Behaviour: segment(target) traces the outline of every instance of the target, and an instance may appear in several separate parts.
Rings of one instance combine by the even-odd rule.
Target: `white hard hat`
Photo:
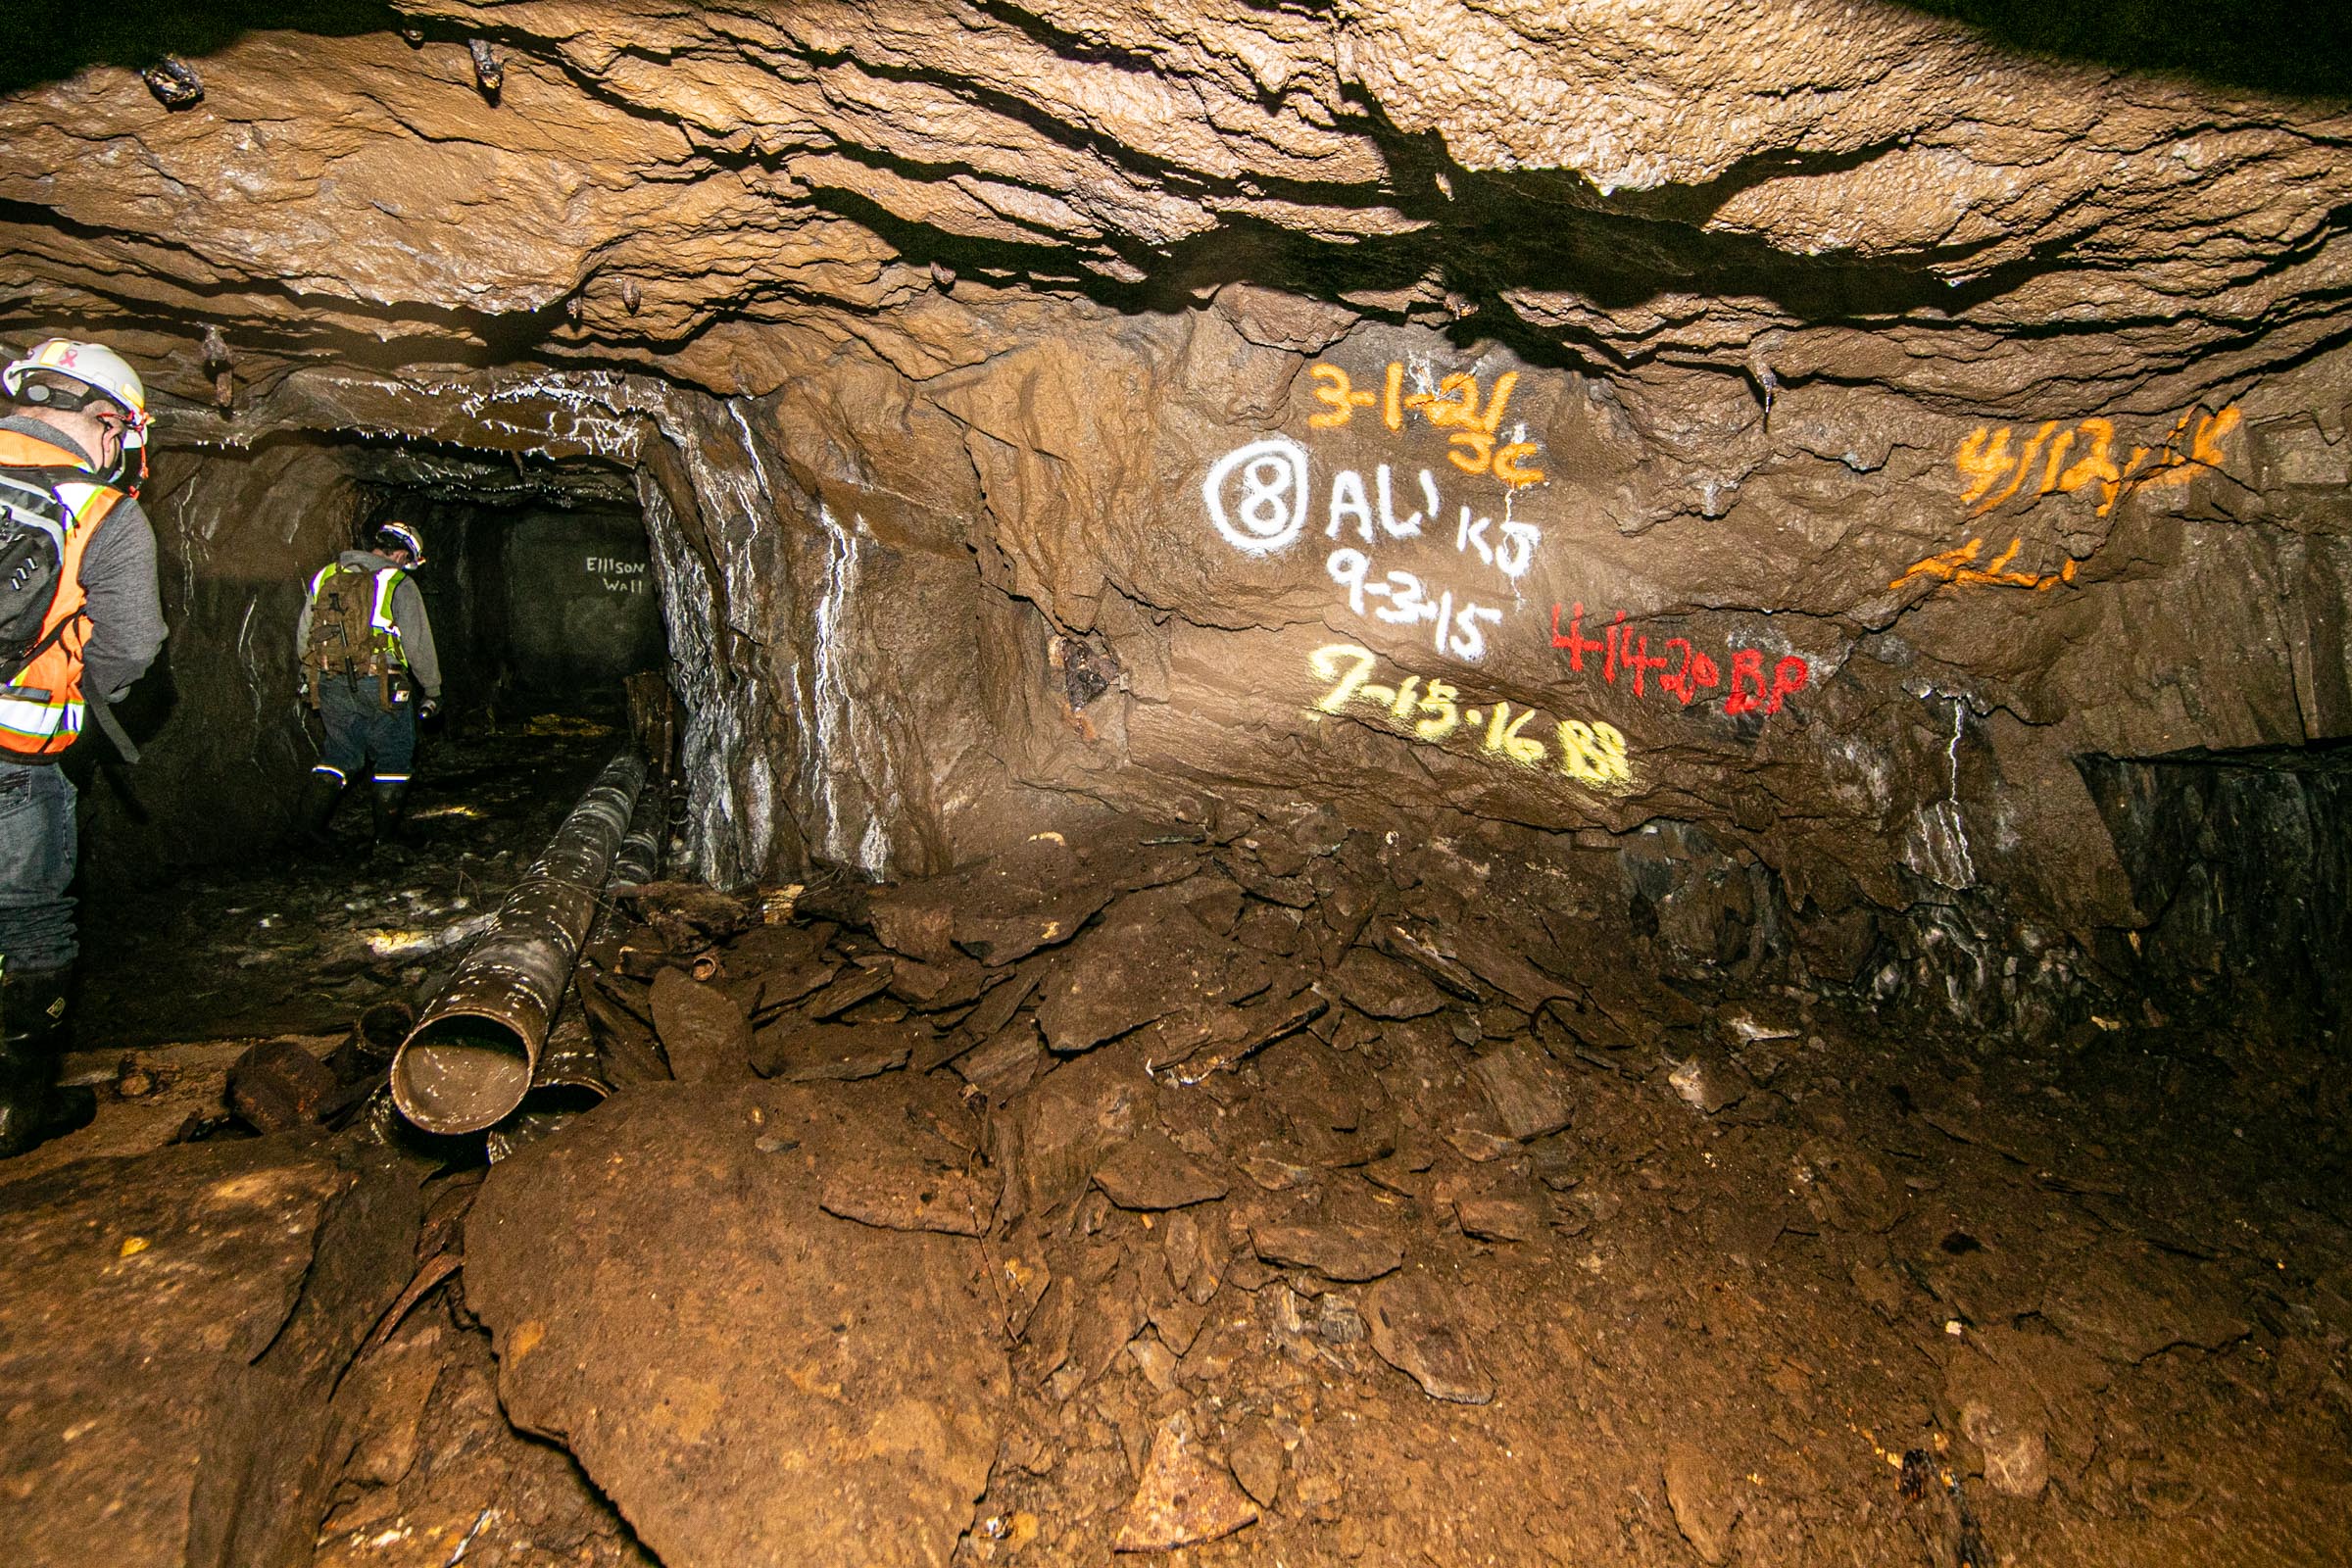
[[[398,548],[407,550],[412,557],[412,564],[420,566],[426,564],[425,552],[419,534],[406,522],[389,520],[379,524],[374,532],[378,549]]]
[[[149,421],[144,387],[140,377],[121,356],[103,345],[54,337],[39,343],[27,357],[8,365],[0,374],[0,388],[12,399],[22,396],[39,403],[41,387],[23,388],[24,381],[35,372],[46,372],[79,382],[105,396],[128,414],[133,434],[144,433]]]

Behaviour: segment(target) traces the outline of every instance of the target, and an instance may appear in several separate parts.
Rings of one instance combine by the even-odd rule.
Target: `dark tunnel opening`
[[[620,708],[625,677],[663,666],[666,644],[642,514],[602,500],[482,498],[425,490],[386,488],[371,499],[362,532],[386,518],[408,519],[426,531],[439,566],[420,579],[434,622],[452,713],[475,716],[492,727],[542,711],[613,714]]]
[[[120,706],[144,754],[135,768],[96,747],[72,758],[93,826],[77,885],[87,957],[80,983],[94,1040],[121,1047],[250,1030],[318,1028],[385,987],[430,989],[536,855],[589,777],[626,737],[629,677],[667,684],[667,638],[650,539],[630,469],[612,463],[518,456],[437,441],[300,433],[267,438],[248,450],[162,453],[145,498],[161,543],[169,652]],[[439,711],[420,721],[397,822],[378,814],[376,755],[343,786],[319,843],[303,838],[310,790],[328,756],[322,713],[305,699],[296,618],[320,567],[377,547],[383,525],[398,520],[425,545],[426,564],[413,570],[440,666]],[[421,700],[420,685],[394,677],[382,693]]]

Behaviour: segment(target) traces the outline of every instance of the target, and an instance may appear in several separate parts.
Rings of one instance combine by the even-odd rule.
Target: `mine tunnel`
[[[1288,1564],[2340,1564],[2352,1550],[2352,1239],[2345,957],[2352,950],[2351,36],[2334,13],[1985,3],[1318,4],[433,0],[74,12],[37,0],[0,78],[0,1538],[23,1565]]]

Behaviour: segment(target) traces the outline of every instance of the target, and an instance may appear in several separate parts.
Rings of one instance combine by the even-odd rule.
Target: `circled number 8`
[[[1264,555],[1283,549],[1297,539],[1303,528],[1307,505],[1307,454],[1302,445],[1287,437],[1270,437],[1236,449],[1217,461],[1206,476],[1200,493],[1211,522],[1228,544],[1247,555]],[[1239,491],[1229,512],[1227,484],[1238,475]]]

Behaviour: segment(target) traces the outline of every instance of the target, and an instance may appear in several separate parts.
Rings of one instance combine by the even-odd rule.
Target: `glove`
[[[432,719],[439,710],[439,701],[437,697],[427,696],[420,701],[416,710],[416,716],[420,722]]]

